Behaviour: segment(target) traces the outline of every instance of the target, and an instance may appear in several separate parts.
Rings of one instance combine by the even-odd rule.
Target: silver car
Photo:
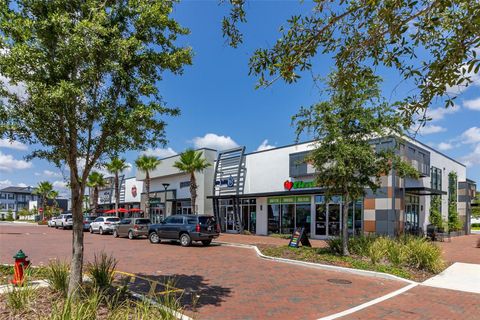
[[[120,221],[121,220],[117,217],[102,217],[104,216],[96,218],[93,222],[90,223],[90,227],[89,229],[90,233],[98,232],[101,235],[109,233],[113,233],[115,227]]]
[[[140,236],[148,237],[148,231],[150,223],[150,219],[144,218],[124,218],[119,224],[115,226],[113,233],[114,237],[122,237],[127,236],[131,240]]]
[[[90,229],[90,224],[98,217],[94,216],[85,216],[83,220],[83,230],[85,231],[89,231]]]
[[[48,227],[55,227],[56,221],[56,219],[59,217],[51,217],[48,221],[47,223]]]
[[[56,218],[55,221],[55,228],[70,229],[74,228],[73,227],[73,225],[72,214],[62,214]]]

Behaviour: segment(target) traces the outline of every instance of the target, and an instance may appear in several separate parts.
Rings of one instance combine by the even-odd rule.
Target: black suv
[[[192,241],[200,241],[203,245],[208,246],[214,238],[218,237],[220,229],[213,216],[205,215],[174,215],[168,217],[159,224],[150,225],[148,235],[150,242],[154,244],[160,243],[162,239],[175,240],[179,240],[181,245],[185,247],[189,246]]]

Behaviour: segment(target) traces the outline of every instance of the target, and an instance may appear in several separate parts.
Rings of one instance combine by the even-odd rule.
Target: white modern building
[[[134,177],[127,178],[123,175],[119,175],[119,188],[120,202],[119,207],[127,210],[140,209],[141,197],[143,186],[143,181],[139,181]],[[110,177],[106,178],[106,186],[100,189],[99,192],[97,202],[99,204],[97,212],[101,213],[103,211],[111,210],[115,208],[115,198],[114,177]],[[90,190],[90,196],[94,193]],[[123,214],[119,215],[123,217]]]
[[[201,149],[205,157],[212,165],[202,173],[197,174],[198,194],[197,213],[215,214],[224,232],[237,232],[245,230],[262,235],[273,233],[291,233],[296,227],[303,227],[312,238],[323,238],[340,234],[342,203],[341,197],[334,197],[325,204],[324,190],[314,182],[315,169],[304,160],[314,145],[312,141],[247,154],[244,147],[220,152],[209,149]],[[404,179],[392,172],[381,178],[381,187],[375,194],[367,189],[365,197],[349,205],[350,215],[348,225],[351,233],[372,233],[394,235],[406,232],[418,233],[425,232],[429,219],[431,196],[441,197],[441,211],[444,219],[448,221],[448,202],[451,197],[456,201],[457,210],[464,227],[465,232],[469,232],[470,202],[475,190],[475,183],[468,179],[465,165],[415,140],[405,138],[399,142],[394,139],[371,140],[378,148],[395,147],[399,155],[417,168],[421,175],[419,179]],[[162,160],[161,164],[151,175],[152,217],[191,212],[189,185],[189,176],[172,167],[179,156],[174,156]],[[139,171],[137,181],[145,178]]]

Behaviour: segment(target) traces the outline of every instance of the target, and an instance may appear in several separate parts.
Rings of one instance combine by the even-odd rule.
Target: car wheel
[[[135,237],[132,231],[129,231],[128,234],[128,238],[131,240],[133,240]]]
[[[92,235],[94,232],[92,227],[90,226],[89,230]]]
[[[211,244],[212,240],[203,240],[201,241],[204,246],[207,246]]]
[[[113,236],[116,238],[120,237],[119,236],[117,230],[114,230],[113,232]]]
[[[183,247],[187,247],[190,246],[191,242],[192,241],[190,236],[186,233],[185,233],[180,236],[180,243]]]
[[[99,228],[99,233],[100,235],[104,235],[104,232],[102,227]]]
[[[160,243],[161,240],[160,239],[157,233],[155,232],[151,232],[149,235],[149,239],[152,244],[156,244]]]

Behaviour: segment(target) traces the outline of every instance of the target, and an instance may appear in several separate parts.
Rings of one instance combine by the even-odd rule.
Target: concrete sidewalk
[[[476,293],[480,293],[480,264],[455,263],[454,264],[436,276],[429,279],[421,284],[424,285],[435,287],[462,291]]]

